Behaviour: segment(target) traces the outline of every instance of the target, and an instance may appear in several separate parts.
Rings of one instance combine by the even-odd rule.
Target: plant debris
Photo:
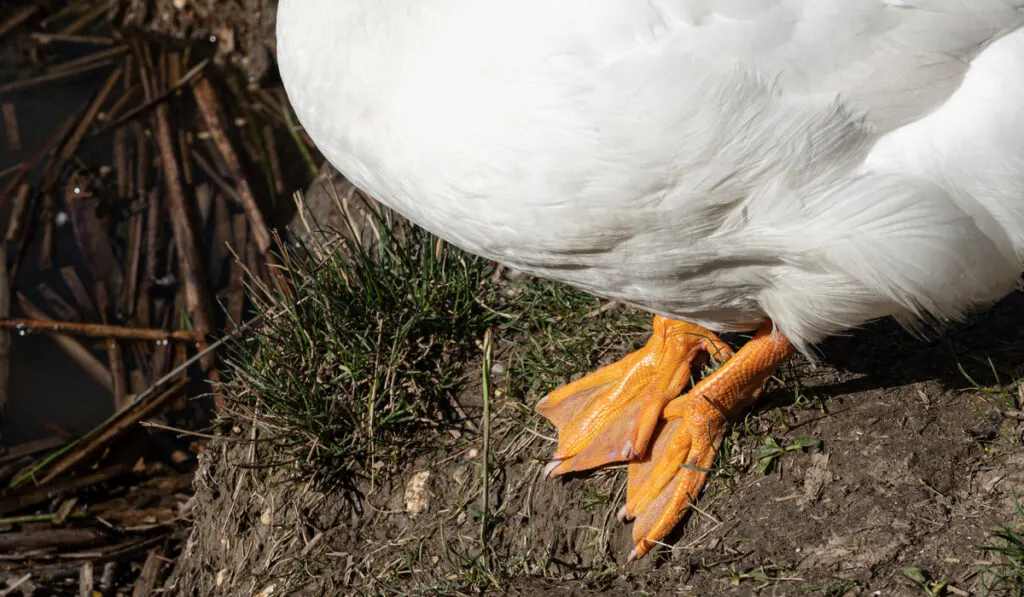
[[[0,101],[6,152],[27,152],[23,161],[0,173],[0,204],[12,204],[3,244],[0,296],[0,372],[6,371],[9,355],[5,339],[11,335],[46,334],[75,362],[110,391],[114,415],[83,435],[66,434],[21,445],[0,445],[0,594],[105,593],[117,589],[145,596],[159,590],[178,551],[191,507],[192,473],[205,436],[216,430],[216,410],[222,403],[219,373],[225,336],[241,333],[256,311],[247,289],[274,290],[279,237],[272,227],[286,222],[293,207],[288,193],[309,183],[313,145],[295,126],[279,82],[269,77],[275,2],[230,3],[193,0],[74,1],[67,3],[5,3],[0,9],[0,33],[6,50],[0,57]],[[92,95],[32,148],[18,107],[38,93],[61,93],[62,85],[96,83]],[[35,272],[59,272],[58,282],[35,283]],[[60,249],[65,243],[80,259],[68,263]],[[0,413],[6,396],[6,373],[0,376]]]

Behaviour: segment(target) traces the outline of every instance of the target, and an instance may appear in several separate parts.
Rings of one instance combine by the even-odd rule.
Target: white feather
[[[1024,258],[1024,0],[581,0],[500,2],[491,0],[282,0],[277,23],[281,74],[300,121],[329,160],[359,187],[426,228],[469,251],[606,296],[719,330],[748,329],[769,318],[803,350],[826,336],[879,317],[894,316],[908,324],[925,317],[948,320],[1013,290]]]

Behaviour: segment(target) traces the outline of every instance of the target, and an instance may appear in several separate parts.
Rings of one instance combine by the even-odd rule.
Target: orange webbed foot
[[[696,385],[686,394],[670,402],[664,409],[664,423],[658,428],[650,455],[641,461],[629,464],[627,502],[619,513],[620,520],[635,519],[633,530],[634,549],[630,555],[630,560],[642,557],[667,535],[684,517],[704,485],[715,459],[729,419],[740,413],[755,400],[767,378],[795,350],[786,338],[767,325],[730,360]]]
[[[558,445],[546,472],[552,476],[593,468],[614,462],[635,460],[645,455],[664,408],[690,382],[690,373],[708,355],[723,362],[733,355],[731,349],[713,334],[700,326],[657,316],[654,320],[652,336],[646,346],[616,362],[552,392],[536,406],[536,411],[555,425],[559,434]]]

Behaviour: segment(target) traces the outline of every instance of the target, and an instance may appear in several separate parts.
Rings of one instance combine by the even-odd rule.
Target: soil
[[[729,458],[701,497],[696,511],[667,547],[636,563],[625,562],[631,545],[629,528],[614,519],[623,499],[625,474],[621,468],[562,480],[542,479],[541,469],[552,448],[546,423],[530,420],[533,430],[499,424],[491,445],[490,523],[487,547],[492,569],[502,569],[491,590],[479,590],[471,558],[480,552],[480,436],[471,428],[455,433],[449,447],[436,453],[411,455],[403,475],[367,481],[361,495],[321,493],[300,480],[290,480],[288,468],[269,466],[274,450],[244,440],[252,430],[240,424],[235,437],[215,442],[203,457],[197,484],[196,524],[171,586],[183,594],[206,595],[298,594],[473,594],[503,591],[513,595],[756,595],[927,595],[902,572],[907,566],[922,570],[929,578],[950,583],[946,595],[979,595],[980,569],[995,557],[981,549],[990,530],[1016,521],[1011,491],[1024,489],[1024,423],[991,393],[971,388],[965,373],[981,386],[1008,382],[1019,372],[1024,326],[1024,295],[1017,293],[966,324],[950,329],[931,341],[918,340],[886,321],[824,344],[819,365],[798,360],[783,370],[788,383],[775,385],[745,422],[735,426]],[[766,475],[753,471],[752,453],[768,435],[787,446],[799,435],[823,440],[821,451],[785,453]],[[473,375],[461,398],[469,419],[479,421],[479,375]],[[522,418],[523,404],[501,396],[493,407],[493,421]]]

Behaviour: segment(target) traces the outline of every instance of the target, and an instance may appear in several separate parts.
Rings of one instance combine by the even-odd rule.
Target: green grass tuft
[[[495,318],[476,299],[492,265],[463,252],[382,211],[371,214],[380,240],[369,248],[351,241],[318,264],[313,256],[317,251],[294,250],[284,258],[292,289],[264,301],[261,309],[270,314],[260,332],[235,346],[231,356],[236,383],[243,385],[249,413],[292,449],[303,472],[328,483],[349,483],[372,468],[393,467],[407,451],[420,448],[436,439],[438,426],[459,418],[451,400],[452,390],[460,383],[465,353]]]
[[[1014,502],[1019,519],[1017,523],[1004,525],[989,535],[990,543],[982,548],[999,560],[984,567],[981,571],[981,594],[987,597],[1024,597],[1024,509],[1014,493]]]

